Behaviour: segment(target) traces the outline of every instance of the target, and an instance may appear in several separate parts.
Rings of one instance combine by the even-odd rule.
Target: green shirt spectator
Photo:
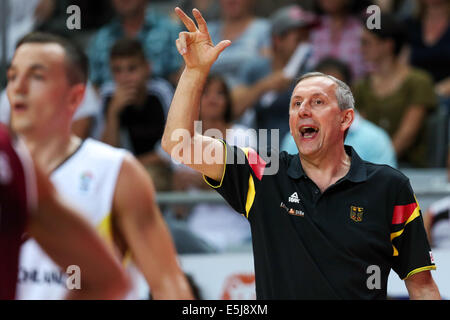
[[[357,108],[365,118],[381,127],[387,131],[391,138],[395,135],[401,124],[405,115],[409,108],[420,107],[425,107],[428,113],[432,111],[436,106],[437,102],[434,92],[432,79],[427,73],[418,69],[411,68],[403,83],[393,92],[384,96],[377,95],[372,88],[369,76],[357,83],[353,91]],[[399,157],[399,163],[417,167],[424,167],[427,163],[427,155],[426,122],[423,122],[419,130],[414,142],[403,155]]]

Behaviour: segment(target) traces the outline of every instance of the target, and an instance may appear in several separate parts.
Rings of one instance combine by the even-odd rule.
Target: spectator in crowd
[[[427,163],[427,151],[426,122],[428,114],[436,108],[436,97],[433,90],[433,81],[428,73],[410,66],[400,58],[406,35],[402,24],[397,21],[391,15],[381,14],[381,29],[364,30],[362,41],[362,46],[365,59],[371,64],[372,70],[368,76],[355,85],[354,92],[355,100],[361,114],[367,119],[385,129],[390,136],[400,165],[404,165],[416,167],[425,167]]]
[[[38,26],[48,18],[53,12],[55,4],[55,0],[5,0],[6,8],[5,12],[8,16],[4,17],[6,24],[7,41],[5,50],[6,54],[6,60],[9,62],[12,58],[15,48],[16,42],[23,36]],[[3,51],[2,44],[0,41],[0,58]]]
[[[367,67],[364,61],[361,51],[361,36],[363,29],[362,24],[354,9],[356,6],[356,1],[352,0],[318,0],[318,10],[321,14],[320,19],[320,26],[311,32],[311,40],[314,50],[312,60],[313,65],[315,65],[324,58],[330,56],[341,60],[350,66],[352,73],[352,80],[360,78],[366,73]]]
[[[309,42],[309,31],[315,20],[315,16],[296,5],[292,5],[278,9],[270,18],[272,41],[272,53],[270,57],[256,57],[241,67],[239,78],[241,82],[232,90],[234,105],[233,116],[238,119],[242,117],[242,122],[260,129],[279,129],[281,136],[290,131],[286,119],[288,113],[290,92],[294,78],[303,73],[310,68],[308,63],[312,54],[312,48]]]
[[[98,0],[94,1],[88,0],[52,0],[54,4],[52,14],[38,27],[38,31],[51,33],[66,37],[77,37],[84,33],[88,36],[95,30],[95,31],[110,21],[114,14],[114,11],[111,5],[111,0]],[[80,17],[81,27],[80,29],[70,29],[66,27],[68,21],[74,22],[76,21],[70,19],[75,10],[68,13],[68,8],[73,5],[78,6],[83,17]]]
[[[208,26],[213,43],[217,43],[224,39],[228,39],[232,41],[232,45],[215,63],[212,68],[212,72],[222,75],[227,82],[227,85],[233,88],[239,80],[237,76],[241,67],[250,61],[263,54],[267,54],[268,49],[270,45],[270,26],[268,21],[263,18],[259,18],[254,15],[254,9],[256,0],[220,0],[221,18],[218,20],[210,22]]]
[[[4,85],[6,69],[12,58],[15,49],[16,43],[19,39],[27,33],[32,31],[47,19],[53,13],[56,0],[4,0],[0,5],[0,30],[5,32],[0,32],[0,88]],[[3,40],[3,34],[5,37]]]
[[[424,216],[424,224],[429,240],[431,247],[450,249],[450,195],[437,201],[430,206],[426,212]],[[447,179],[450,184],[450,144],[448,148],[447,161]]]
[[[193,9],[196,8],[204,13],[204,17],[207,21],[219,19],[220,15],[220,11],[219,13],[220,8],[219,3],[215,0],[179,0],[178,6],[185,12],[190,15]],[[176,19],[175,15],[173,19]]]
[[[249,223],[243,216],[237,214],[226,204],[200,204],[193,207],[191,211],[185,217],[188,229],[219,252],[245,243],[249,244],[251,240],[251,235]],[[223,78],[212,74],[208,79],[201,99],[200,112],[200,120],[198,130],[203,134],[217,138],[222,138],[232,145],[256,148],[256,134],[241,125],[232,124],[231,120],[232,102],[230,92]],[[174,189],[192,192],[201,189],[209,190],[209,186],[204,181],[201,174],[184,165],[178,164],[174,173]]]
[[[280,8],[296,4],[307,10],[312,11],[314,8],[314,0],[279,0],[275,1],[271,0],[259,0],[258,3],[259,4],[256,8],[256,14],[262,16],[269,16],[273,13]]]
[[[375,0],[371,2],[381,8],[382,13],[389,13],[394,15],[400,19],[405,19],[410,18],[416,8],[416,1],[406,0]]]
[[[353,147],[363,160],[379,164],[386,164],[397,168],[397,163],[394,149],[391,142],[389,135],[381,128],[360,116],[359,112],[355,109],[354,119],[345,139],[345,144]],[[315,70],[332,76],[347,83],[350,79],[351,75],[350,69],[346,64],[339,60],[332,58],[324,58],[318,65]],[[295,154],[299,152],[291,134],[287,133],[284,137],[282,143],[281,150],[286,151],[291,154]]]
[[[174,44],[179,32],[181,31],[180,27],[171,20],[169,16],[165,16],[155,10],[149,5],[147,0],[111,0],[117,16],[113,21],[100,29],[93,37],[88,48],[88,52],[90,63],[90,79],[98,89],[104,84],[112,79],[112,77],[109,67],[109,53],[112,46],[118,39],[125,37],[135,38],[141,41],[148,61],[151,61],[152,75],[165,78],[175,84],[178,72],[182,64],[182,60],[177,53],[176,48]]]
[[[418,13],[415,19],[408,20],[408,24],[410,51],[410,61],[413,66],[424,69],[430,73],[435,83],[435,89],[438,94],[450,108],[450,9],[450,1],[446,0],[420,0]]]
[[[140,42],[135,39],[126,38],[118,40],[113,46],[110,55],[110,66],[115,84],[103,87],[105,124],[102,136],[102,141],[116,147],[123,147],[131,151],[149,172],[155,182],[157,190],[170,190],[170,177],[169,162],[165,161],[158,153],[159,145],[164,129],[166,115],[172,96],[173,90],[169,83],[162,79],[156,79],[150,80],[152,71]]]

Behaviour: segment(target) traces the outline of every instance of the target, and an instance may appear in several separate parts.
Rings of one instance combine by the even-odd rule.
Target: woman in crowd
[[[311,64],[316,66],[319,61],[327,57],[332,57],[340,60],[346,63],[350,66],[352,74],[352,80],[360,78],[366,73],[367,68],[361,53],[361,35],[363,31],[363,26],[360,19],[358,10],[361,0],[356,1],[352,0],[317,0],[317,10],[320,15],[320,26],[311,32],[311,41],[314,49]]]
[[[219,251],[250,243],[251,238],[250,227],[247,220],[225,204],[211,204],[205,203],[194,206],[190,213],[184,216],[186,220],[188,229]],[[232,109],[230,92],[223,78],[219,76],[213,75],[208,78],[201,101],[200,114],[200,121],[197,128],[202,134],[225,139],[228,144],[244,147],[256,148],[256,134],[241,125],[231,124]],[[199,173],[183,165],[175,165],[173,186],[178,190],[182,190],[194,193],[201,189],[210,189]]]
[[[450,0],[418,0],[418,13],[416,18],[408,20],[408,25],[410,48],[410,61],[413,66],[424,69],[430,73],[435,83],[435,88],[437,93],[450,109],[450,11]]]
[[[270,25],[267,19],[256,17],[254,11],[256,0],[220,0],[221,17],[219,20],[208,22],[208,27],[213,43],[217,43],[225,39],[233,41],[231,46],[221,54],[219,58],[212,67],[211,71],[215,73],[220,74],[225,78],[228,86],[234,87],[237,82],[240,68],[246,63],[258,55],[263,55],[269,53],[270,41]]]
[[[383,128],[387,131],[391,138],[400,166],[426,167],[427,163],[427,139],[425,126],[428,113],[436,107],[436,99],[433,88],[433,82],[431,76],[424,71],[410,66],[401,58],[403,45],[406,40],[406,36],[403,26],[391,16],[382,14],[381,19],[382,23],[380,29],[365,29],[362,36],[362,50],[366,61],[370,63],[371,71],[369,75],[355,85],[354,92],[356,105],[364,117]]]

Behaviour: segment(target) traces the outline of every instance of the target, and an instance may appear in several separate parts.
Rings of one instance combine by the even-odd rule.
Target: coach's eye
[[[320,99],[315,99],[314,101],[313,99],[313,104],[318,105],[324,104],[322,103],[324,102]]]

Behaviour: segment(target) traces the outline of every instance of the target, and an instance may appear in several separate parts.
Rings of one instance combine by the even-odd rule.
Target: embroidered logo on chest
[[[357,222],[361,222],[363,218],[364,209],[363,207],[351,206],[350,209],[350,217],[353,221]]]
[[[280,204],[280,208],[282,208],[286,210],[289,214],[296,216],[304,217],[304,212],[301,210],[296,209],[292,208],[288,208],[282,201]]]
[[[299,203],[300,201],[299,197],[298,196],[297,192],[294,192],[288,199],[289,202],[292,203]]]

